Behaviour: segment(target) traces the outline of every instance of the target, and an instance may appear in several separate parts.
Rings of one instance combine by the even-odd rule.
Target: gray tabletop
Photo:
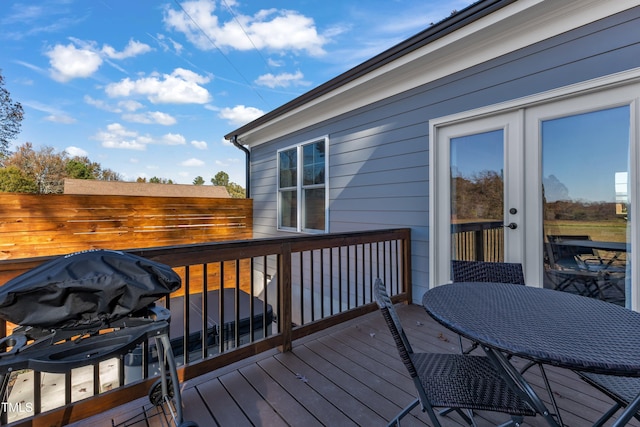
[[[518,285],[494,283],[454,283],[436,287],[423,295],[423,304],[427,312],[440,323],[465,337],[498,350],[539,362],[573,369],[617,375],[640,376],[640,313],[603,301],[552,290]]]
[[[627,243],[623,242],[594,241],[590,240],[578,240],[569,239],[565,240],[559,240],[553,244],[559,245],[580,247],[584,247],[601,250],[619,252],[627,252]]]

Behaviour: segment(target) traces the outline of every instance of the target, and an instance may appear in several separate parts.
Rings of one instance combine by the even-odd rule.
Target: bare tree
[[[9,91],[4,88],[4,78],[2,75],[0,69],[0,166],[2,163],[2,159],[7,156],[9,143],[13,139],[17,136],[20,131],[22,121],[24,114],[21,104],[12,100]]]

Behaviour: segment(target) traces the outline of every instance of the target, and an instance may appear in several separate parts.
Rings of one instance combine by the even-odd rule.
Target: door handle
[[[513,222],[511,222],[511,223],[503,225],[503,227],[508,228],[513,230],[517,228],[517,224]]]

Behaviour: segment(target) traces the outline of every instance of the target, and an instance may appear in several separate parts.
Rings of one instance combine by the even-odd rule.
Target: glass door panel
[[[628,248],[627,230],[630,218],[627,210],[628,194],[630,123],[630,106],[623,106],[540,121],[542,164],[542,189],[544,260],[544,286],[551,288],[601,299],[621,305],[629,305],[629,291],[626,280],[630,269],[627,257]]]
[[[504,261],[504,171],[504,129],[499,129],[487,132],[452,138],[450,140],[450,164],[451,176],[450,180],[451,202],[451,260]]]

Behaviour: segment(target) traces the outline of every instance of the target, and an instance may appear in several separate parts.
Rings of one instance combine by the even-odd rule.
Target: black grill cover
[[[65,328],[76,329],[108,326],[112,322],[144,308],[158,299],[180,288],[182,280],[169,266],[127,253],[110,250],[93,250],[66,255],[47,262],[9,281],[0,288],[0,318],[21,325],[45,328]]]

